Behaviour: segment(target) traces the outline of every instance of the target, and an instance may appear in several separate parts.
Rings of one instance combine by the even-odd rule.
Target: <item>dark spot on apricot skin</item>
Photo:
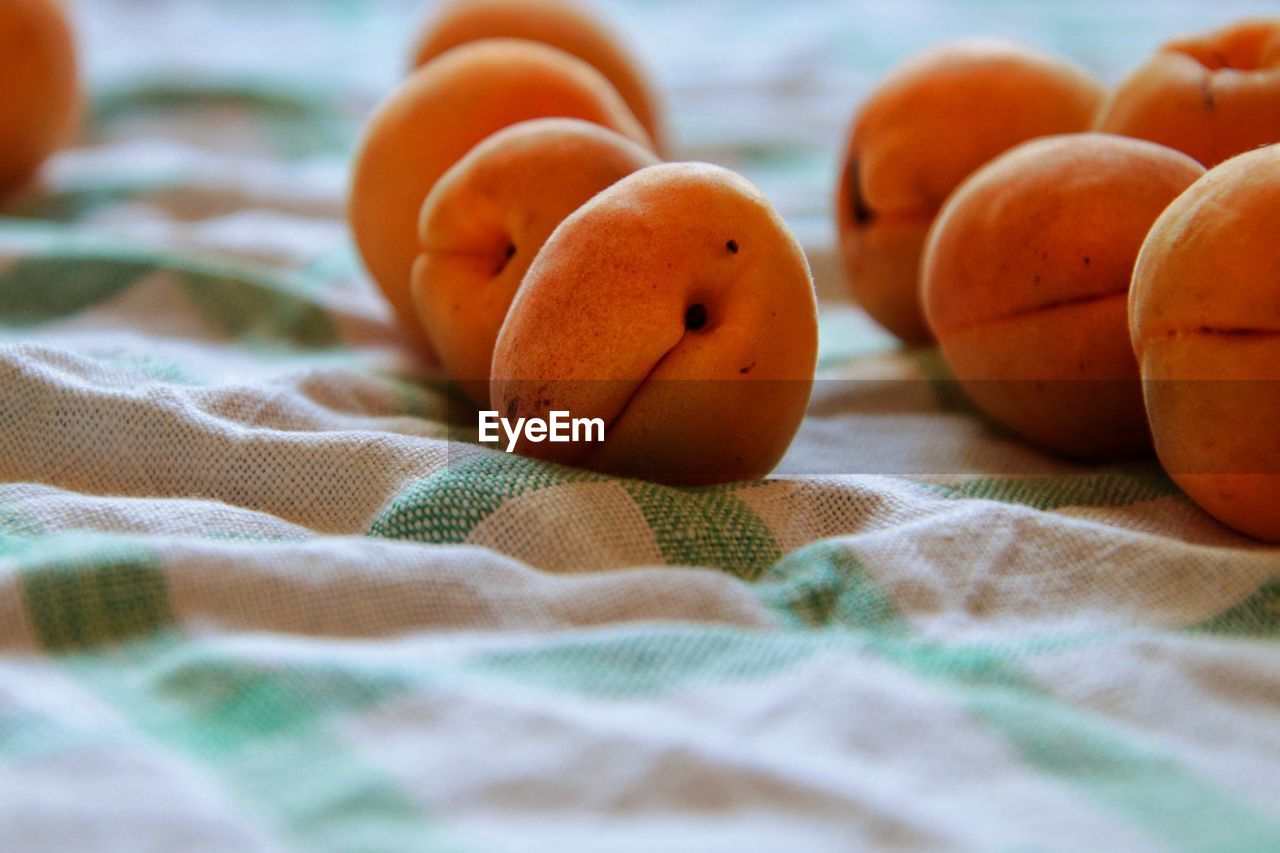
[[[515,255],[517,250],[515,244],[508,244],[505,250],[504,255],[498,265],[494,273],[495,277],[502,274],[502,273]]]
[[[739,246],[736,240],[730,240],[726,243],[726,247],[729,252],[736,255],[739,251]]]
[[[1203,106],[1207,112],[1212,112],[1216,110],[1216,98],[1212,90],[1212,80],[1206,75],[1201,81],[1200,86],[1200,94]]]
[[[1085,266],[1091,265],[1091,257],[1087,256],[1083,257],[1083,262]]]
[[[513,398],[508,404],[506,414],[508,420],[513,421],[516,419],[519,408],[519,398]]]
[[[851,162],[847,174],[847,178],[851,203],[851,211],[854,222],[861,226],[867,226],[874,222],[876,215],[867,203],[861,187],[860,168],[860,161],[855,157]]]
[[[743,375],[749,374],[753,370],[756,365],[756,362],[752,362],[752,363],[740,369],[739,373]]]
[[[1263,337],[1272,337],[1280,335],[1280,331],[1257,328],[1241,328],[1201,326],[1197,331],[1198,334],[1240,338]],[[1178,334],[1174,332],[1170,334]]]
[[[702,304],[694,304],[687,309],[685,317],[685,326],[687,330],[694,331],[698,331],[705,327],[708,319],[707,309]]]

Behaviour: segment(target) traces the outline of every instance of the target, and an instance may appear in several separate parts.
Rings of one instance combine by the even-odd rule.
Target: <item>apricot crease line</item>
[[[974,327],[1005,322],[1040,313],[1053,311],[1083,305],[1102,302],[1113,299],[1127,299],[1128,295],[1126,291],[1117,291],[1104,294],[1088,295],[1053,301],[989,318],[985,318],[954,326],[947,327],[946,331],[954,332],[967,330]]]

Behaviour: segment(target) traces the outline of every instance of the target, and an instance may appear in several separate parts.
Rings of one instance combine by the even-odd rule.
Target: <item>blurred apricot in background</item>
[[[11,190],[28,180],[50,154],[66,141],[73,128],[79,104],[76,51],[71,30],[62,4],[48,0],[3,0],[0,4],[0,175],[0,192]]]
[[[440,7],[427,23],[415,47],[413,65],[417,68],[454,46],[485,38],[519,38],[543,43],[564,51],[592,65],[608,79],[652,138],[658,151],[665,150],[666,134],[658,100],[646,75],[623,43],[585,6],[573,0],[450,0]]]
[[[1005,150],[1034,137],[1087,130],[1104,93],[1101,84],[1083,68],[1028,47],[996,39],[964,39],[943,44],[918,55],[890,73],[862,104],[848,139],[837,189],[837,219],[844,269],[856,299],[875,320],[907,343],[924,343],[931,337],[922,313],[919,295],[919,266],[926,233],[943,202],[969,174]]]
[[[425,350],[431,350],[411,299],[411,269],[421,250],[417,226],[422,205],[437,180],[472,147],[496,131],[528,119],[551,117],[575,118],[600,124],[649,147],[649,136],[608,81],[590,65],[558,49],[524,40],[484,39],[452,49],[416,71],[380,105],[368,121],[355,156],[348,211],[355,241],[367,268],[396,311],[406,332]]]
[[[1261,145],[1280,142],[1280,18],[1268,20],[1248,20],[1208,33],[1171,41],[1118,86],[1098,117],[1098,130],[1151,140],[1181,150],[1209,167]]]

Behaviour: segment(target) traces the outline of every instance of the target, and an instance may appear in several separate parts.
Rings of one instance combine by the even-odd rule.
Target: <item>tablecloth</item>
[[[855,849],[1110,850],[1280,850],[1280,551],[1234,534],[1205,515],[1149,459],[1087,467],[1045,457],[983,421],[957,391],[935,350],[901,350],[848,302],[834,262],[830,198],[843,131],[858,100],[882,72],[920,46],[964,32],[1012,36],[1073,57],[1113,80],[1167,35],[1224,21],[1249,4],[978,2],[614,2],[598,6],[649,65],[671,111],[678,158],[711,160],[743,171],[771,195],[807,246],[822,300],[820,372],[808,418],[775,478],[708,489],[676,489],[534,462],[464,442],[466,408],[433,367],[411,356],[353,252],[341,215],[350,151],[362,118],[400,75],[422,7],[397,0],[82,0],[69,6],[77,21],[89,96],[80,134],[29,190],[4,202],[0,236],[0,850],[846,851]]]

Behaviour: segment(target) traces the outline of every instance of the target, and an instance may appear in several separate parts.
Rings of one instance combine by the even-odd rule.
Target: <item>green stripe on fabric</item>
[[[406,676],[384,676],[328,663],[267,664],[255,653],[228,651],[211,642],[192,642],[178,635],[159,558],[138,541],[106,535],[63,535],[25,540],[4,555],[16,565],[29,616],[44,647],[82,684],[115,707],[136,731],[200,763],[246,812],[298,850],[346,851],[455,850],[400,789],[342,742],[337,725],[422,685]],[[28,748],[58,722],[45,717],[23,720],[20,735],[6,735],[3,747]]]
[[[317,304],[301,296],[264,283],[260,278],[228,272],[212,274],[192,269],[172,271],[201,315],[222,333],[240,343],[266,350],[276,350],[285,346],[310,350],[333,348],[340,342],[331,315]]]
[[[1250,806],[1189,771],[1176,760],[1102,722],[1056,703],[1051,699],[1013,690],[988,692],[968,697],[967,708],[1000,732],[1030,765],[1072,786],[1100,804],[1139,823],[1147,832],[1162,839],[1175,850],[1249,853],[1265,850],[1280,850],[1280,821],[1255,812]]]
[[[458,442],[469,442],[477,447],[482,447],[475,442],[476,406],[455,383],[418,374],[408,375],[372,366],[362,371],[365,375],[388,386],[397,403],[395,411],[434,422],[439,429],[439,436]]]
[[[1255,639],[1280,639],[1280,579],[1271,579],[1239,603],[1211,618],[1192,626],[1190,630],[1197,632]]]
[[[174,644],[147,672],[148,685],[163,703],[181,709],[191,731],[199,734],[201,745],[215,751],[243,748],[256,739],[284,735],[322,720],[336,708],[349,711],[372,707],[383,699],[399,692],[400,683],[364,675],[356,676],[337,666],[309,665],[300,669],[242,659],[198,645]]]
[[[393,781],[366,761],[340,738],[341,724],[408,692],[412,683],[408,678],[383,676],[322,662],[267,664],[256,653],[231,651],[214,642],[193,643],[168,635],[103,653],[65,658],[67,668],[148,737],[198,762],[241,808],[272,835],[299,850],[356,853],[405,850],[442,851],[459,850]]]
[[[894,602],[866,572],[860,561],[852,552],[834,542],[822,541],[793,552],[773,566],[755,587],[757,595],[786,622],[797,627],[821,628],[835,626],[871,631],[886,635],[902,635],[908,630],[907,624]]]
[[[6,701],[0,704],[0,756],[5,764],[10,766],[25,761],[37,761],[56,754],[67,754],[79,749],[94,747],[101,749],[102,745],[97,736],[89,736],[58,720],[50,718],[47,711],[16,707],[11,696],[6,696]]]
[[[1141,824],[1145,830],[1184,850],[1249,850],[1280,849],[1280,823],[1258,814],[1155,749],[1084,712],[1064,706],[1015,663],[1019,655],[1008,646],[947,646],[911,637],[906,617],[853,556],[836,542],[812,545],[782,561],[759,588],[767,602],[776,607],[782,604],[796,619],[851,626],[870,638],[870,651],[927,680],[943,683],[956,691],[967,710],[1000,733],[1030,765],[1075,788],[1098,803]],[[816,589],[817,595],[793,594]],[[792,594],[779,596],[778,589]]]
[[[636,480],[619,480],[620,484],[640,508],[668,564],[673,565],[719,567],[747,580],[754,580],[779,559],[781,552],[771,529],[749,506],[734,495],[738,489],[758,487],[759,484],[740,484],[697,489],[667,487]]]
[[[343,154],[351,147],[358,129],[358,123],[346,119],[338,101],[330,90],[267,79],[232,79],[216,81],[190,79],[163,81],[147,80],[96,93],[88,118],[91,128],[98,134],[109,133],[112,127],[136,116],[160,115],[167,118],[176,112],[194,113],[198,120],[213,115],[239,114],[250,120],[267,135],[274,153],[288,159]]]
[[[1028,765],[1177,849],[1239,851],[1280,849],[1280,823],[1257,812],[1149,744],[1103,718],[1062,704],[1016,664],[1017,654],[1004,647],[979,645],[946,646],[898,632],[905,623],[878,595],[861,595],[869,604],[860,620],[869,628],[777,633],[651,625],[590,640],[550,641],[539,649],[482,654],[470,663],[475,672],[528,685],[611,701],[651,700],[681,690],[765,679],[826,655],[874,655],[931,684],[945,688],[968,713],[1005,739]]]
[[[539,649],[492,652],[477,656],[469,666],[476,671],[521,683],[531,684],[581,695],[615,700],[650,699],[688,687],[703,687],[766,677],[805,662],[825,647],[802,635],[751,633],[729,629],[697,629],[648,626],[597,638],[554,641]]]
[[[76,315],[125,291],[139,280],[155,272],[155,264],[145,260],[117,260],[92,257],[71,257],[38,256],[20,258],[6,268],[0,268],[0,326],[15,329],[31,328],[62,318]]]
[[[83,219],[107,207],[132,201],[154,189],[150,182],[138,182],[128,181],[81,188],[65,188],[21,200],[7,211],[9,215],[64,222],[72,222]]]
[[[168,384],[190,386],[202,386],[207,384],[205,380],[197,377],[177,362],[150,353],[138,352],[122,352],[107,354],[91,352],[77,352],[76,354],[91,358],[108,367],[140,374],[148,381],[157,381]]]
[[[375,537],[441,544],[461,544],[478,525],[509,500],[541,490],[570,483],[603,481],[605,477],[590,472],[567,468],[520,456],[488,451],[483,451],[451,461],[446,467],[412,486],[394,499],[370,525],[369,534]]]
[[[946,498],[961,499],[974,498],[1023,505],[1047,511],[1068,507],[1116,508],[1181,495],[1181,491],[1153,461],[1130,470],[1090,474],[1035,477],[991,477],[974,479],[957,485],[920,484],[925,488]]]
[[[103,647],[156,633],[173,623],[165,579],[157,554],[137,543],[112,542],[99,537],[57,536],[32,542],[25,549],[7,554],[16,561],[28,617],[35,628],[40,643],[49,652],[60,653]]]
[[[339,282],[349,280],[363,275],[364,266],[353,244],[348,242],[337,247],[328,249],[317,255],[307,264],[303,271],[308,277],[325,282]]]
[[[941,684],[956,693],[964,707],[1008,740],[1028,763],[1115,812],[1123,814],[1179,849],[1261,850],[1280,842],[1280,825],[1256,813],[1137,738],[1118,733],[1113,725],[1061,704],[1017,665],[1019,657],[1074,644],[1049,641],[1022,643],[1020,651],[1006,646],[942,645],[914,637],[904,616],[851,552],[836,542],[820,542],[788,555],[763,576],[755,588],[763,600],[786,621],[799,626],[835,629],[779,639],[758,635],[736,636],[707,632],[568,647],[516,656],[493,656],[482,663],[484,670],[594,694],[621,696],[667,691],[688,683],[703,683],[712,673],[722,679],[760,677],[816,655],[844,649],[873,653],[928,681]],[[1259,611],[1274,615],[1275,592],[1267,589],[1240,606],[1246,624],[1255,626]],[[1236,624],[1242,618],[1231,611],[1223,617],[1225,624]]]
[[[604,482],[611,478],[585,470],[567,468],[524,457],[493,452],[479,452],[457,460],[397,496],[368,528],[371,536],[431,543],[463,543],[475,528],[508,501],[542,490],[575,483]],[[754,578],[780,557],[780,550],[769,527],[747,505],[732,494],[743,485],[702,489],[683,489],[618,478],[617,482],[633,499],[645,517],[668,563],[675,565],[712,566],[726,569],[746,578]]]
[[[340,342],[331,314],[295,287],[284,283],[279,278],[226,266],[205,265],[158,253],[98,250],[69,244],[59,247],[56,254],[22,257],[0,271],[0,327],[27,329],[81,313],[120,294],[142,280],[181,288],[197,313],[221,335],[264,352],[290,348],[307,350],[334,349]]]

